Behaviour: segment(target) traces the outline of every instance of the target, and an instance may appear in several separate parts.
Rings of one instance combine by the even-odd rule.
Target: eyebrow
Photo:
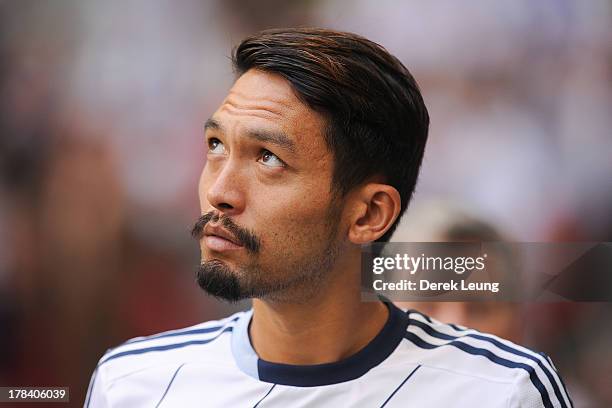
[[[288,137],[285,133],[265,130],[251,130],[246,132],[246,136],[259,141],[262,142],[274,144],[291,152],[295,152],[295,144],[293,140]],[[222,125],[214,119],[211,118],[206,121],[204,128],[206,130],[216,130],[222,133],[226,133]]]

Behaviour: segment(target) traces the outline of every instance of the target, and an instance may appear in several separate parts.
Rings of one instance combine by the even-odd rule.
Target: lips
[[[227,241],[232,244],[239,247],[243,246],[232,234],[223,228],[219,226],[215,225],[207,224],[204,230],[204,237],[217,237]]]

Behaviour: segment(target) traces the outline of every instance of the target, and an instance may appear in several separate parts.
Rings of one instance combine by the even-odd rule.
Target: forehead
[[[281,131],[294,141],[297,147],[310,149],[324,147],[323,131],[325,122],[321,114],[311,109],[298,98],[287,80],[277,74],[256,70],[249,70],[238,78],[219,108],[212,117],[231,132],[262,129],[277,131]]]

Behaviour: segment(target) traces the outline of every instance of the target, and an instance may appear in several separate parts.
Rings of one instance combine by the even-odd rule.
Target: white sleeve
[[[543,375],[535,386],[534,380],[524,371],[515,382],[508,403],[508,408],[540,408],[544,407],[561,408],[573,408],[572,403],[558,374],[551,363],[552,370],[551,371],[552,380],[556,382],[559,390],[559,396],[550,389],[550,385]]]
[[[110,408],[110,404],[108,402],[106,392],[106,388],[103,376],[103,370],[99,365],[94,371],[91,378],[88,388],[86,397],[84,403],[84,408]]]
[[[510,398],[508,406],[510,408],[541,408],[545,407],[542,396],[538,389],[530,382],[529,374],[525,372],[526,373],[521,373],[520,377],[515,381]]]

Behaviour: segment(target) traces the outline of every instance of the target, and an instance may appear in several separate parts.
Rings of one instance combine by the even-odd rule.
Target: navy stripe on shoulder
[[[170,331],[157,334],[140,338],[135,338],[127,341],[122,344],[123,345],[133,344],[145,341],[178,336],[187,335],[200,334],[211,333],[220,330],[228,324],[237,321],[241,316],[237,316],[232,318],[223,324],[214,326],[194,329],[189,328]]]
[[[526,370],[532,383],[540,393],[545,408],[554,408],[547,391],[543,384],[537,376],[534,368],[526,364],[511,361],[498,356],[489,350],[475,347],[457,340],[450,341],[446,343],[439,345],[430,344],[411,332],[407,332],[405,338],[417,346],[424,349],[433,349],[444,346],[453,346],[469,354],[485,357],[490,361],[496,364],[509,368],[518,368]]]
[[[104,364],[109,361],[122,357],[130,355],[137,355],[152,352],[160,351],[164,351],[181,348],[193,345],[200,345],[207,344],[215,340],[220,337],[223,333],[230,332],[234,329],[232,325],[228,325],[221,330],[217,335],[213,337],[208,339],[187,341],[185,342],[160,346],[157,346],[140,349],[130,350],[113,354],[104,359],[102,359],[98,365],[98,367]]]
[[[454,324],[449,324],[449,326],[450,326],[457,331],[465,331],[468,329],[460,327]]]
[[[557,375],[558,380],[559,380],[571,407],[573,407],[573,402],[565,384],[561,376],[560,376],[558,371],[550,357],[545,353],[543,352],[538,352],[539,356],[540,355],[547,360],[549,364]]]
[[[428,316],[425,314],[418,311],[414,309],[411,309],[406,311],[406,315],[408,316],[413,313],[418,315],[425,319],[428,323],[433,323],[432,319]]]
[[[515,347],[512,347],[492,337],[484,335],[480,333],[463,333],[459,336],[454,336],[437,331],[429,325],[414,319],[410,319],[410,324],[421,328],[428,334],[434,337],[445,340],[452,340],[459,339],[463,337],[475,338],[492,344],[502,350],[515,355],[526,358],[536,363],[544,373],[551,385],[558,400],[563,408],[567,408],[567,406],[556,381],[554,377],[561,378],[550,371],[537,356],[542,356],[538,353],[531,354],[523,351]],[[568,397],[569,401],[569,395],[564,388],[565,393]]]

